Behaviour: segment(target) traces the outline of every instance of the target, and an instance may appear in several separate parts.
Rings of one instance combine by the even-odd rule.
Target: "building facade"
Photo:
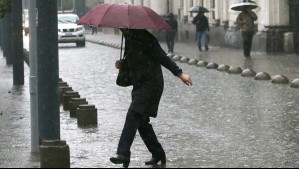
[[[230,6],[234,4],[237,0],[104,0],[105,3],[125,3],[139,5],[143,5],[151,8],[163,17],[168,13],[171,12],[176,16],[179,22],[178,40],[186,42],[194,42],[195,36],[195,27],[191,22],[195,15],[187,11],[194,6],[204,6],[211,11],[205,15],[209,18],[210,27],[211,25],[210,34],[210,45],[227,46],[238,48],[242,48],[242,40],[240,31],[235,22],[239,12],[230,10]],[[259,5],[260,9],[255,11],[258,16],[258,20],[255,22],[256,32],[253,42],[253,50],[265,52],[281,52],[294,53],[294,48],[294,30],[298,30],[297,25],[296,29],[292,29],[296,22],[292,22],[292,17],[296,16],[290,6],[292,5],[291,0],[256,0],[256,3]],[[294,9],[298,9],[298,4]],[[298,14],[298,10],[294,12]]]
[[[86,6],[90,8],[92,8],[100,4],[104,3],[104,0],[85,0],[86,2]]]

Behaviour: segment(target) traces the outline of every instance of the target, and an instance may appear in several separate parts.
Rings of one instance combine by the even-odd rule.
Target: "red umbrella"
[[[133,29],[139,29],[162,30],[173,30],[173,28],[166,23],[164,19],[151,9],[147,7],[138,5],[122,4],[105,3],[97,6],[89,12],[82,17],[80,19],[76,24],[83,25],[87,25],[98,26],[118,28]]]

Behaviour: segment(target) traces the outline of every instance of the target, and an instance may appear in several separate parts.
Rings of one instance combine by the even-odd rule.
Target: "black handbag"
[[[116,84],[119,86],[123,87],[127,87],[131,85],[132,85],[132,84],[129,77],[129,69],[128,64],[124,56],[122,59],[122,53],[123,39],[123,35],[122,37],[121,52],[120,56],[121,66],[119,70],[119,72],[116,80]]]
[[[128,65],[125,59],[121,59],[121,66],[119,70],[118,77],[117,75],[116,83],[118,86],[125,87],[132,85],[132,84],[129,77],[129,70]]]

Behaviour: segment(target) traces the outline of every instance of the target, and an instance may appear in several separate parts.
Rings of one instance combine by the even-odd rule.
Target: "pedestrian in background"
[[[166,16],[165,21],[175,30],[167,31],[166,32],[166,41],[168,49],[169,54],[170,53],[174,53],[174,48],[175,40],[177,32],[178,27],[178,23],[173,14],[174,13],[170,13]]]
[[[97,34],[97,27],[93,26],[90,26],[90,28],[92,31],[91,35],[92,34]]]
[[[208,19],[204,14],[204,12],[198,12],[197,16],[193,19],[192,23],[195,25],[196,25],[196,39],[199,51],[202,51],[202,45],[204,45],[206,51],[210,50],[209,49],[208,43],[209,41],[208,36],[209,28],[209,24]]]
[[[132,101],[127,113],[125,124],[120,138],[117,150],[117,156],[110,158],[110,161],[115,164],[123,164],[123,167],[129,167],[131,153],[130,149],[138,129],[139,133],[147,148],[152,155],[152,158],[144,165],[155,165],[160,162],[162,166],[166,165],[166,157],[165,152],[158,140],[154,130],[150,123],[150,117],[157,117],[159,103],[163,92],[164,83],[161,65],[169,70],[183,82],[187,85],[192,85],[192,81],[189,75],[183,73],[181,69],[176,64],[176,63],[169,58],[161,47],[157,39],[149,32],[147,30],[121,29],[122,32],[125,38],[125,50],[124,55],[129,71],[129,78],[133,85],[133,89],[131,93]],[[118,60],[115,64],[116,68],[120,69],[122,62]]]
[[[242,32],[243,44],[243,52],[245,57],[250,57],[250,54],[252,46],[252,41],[254,34],[254,20],[255,22],[258,18],[256,14],[252,11],[250,10],[252,9],[245,6],[243,9],[243,10],[238,16],[236,22],[240,27]]]

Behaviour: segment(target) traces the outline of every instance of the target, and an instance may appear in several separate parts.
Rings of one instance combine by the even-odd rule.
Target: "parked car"
[[[59,13],[58,16],[58,42],[61,43],[77,43],[75,44],[79,47],[85,47],[85,28],[81,25],[77,25],[76,23],[79,19],[78,15],[77,15],[73,13]]]
[[[23,24],[23,30],[25,34],[26,37],[29,33],[29,13],[28,9],[24,9],[23,12],[22,16]]]
[[[25,17],[25,20],[23,24],[23,29],[26,37],[29,33],[29,17]]]

